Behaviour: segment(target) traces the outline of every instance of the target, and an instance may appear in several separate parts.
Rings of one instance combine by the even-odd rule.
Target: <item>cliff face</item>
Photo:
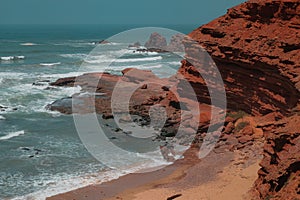
[[[240,109],[253,114],[266,114],[275,111],[286,113],[297,104],[299,98],[300,84],[300,10],[299,1],[284,0],[286,1],[250,1],[228,10],[227,14],[193,31],[189,36],[200,43],[211,55],[218,67],[222,75],[227,90],[228,104],[228,108]],[[188,63],[184,62],[180,72],[185,75],[192,70]],[[198,86],[199,96],[203,96],[204,91]],[[189,54],[193,50],[187,50],[187,58],[193,59]],[[196,75],[192,82],[196,82],[200,80]]]
[[[261,163],[261,168],[258,173],[259,177],[255,184],[255,190],[256,196],[262,199],[266,199],[266,198],[279,200],[283,199],[290,200],[299,199],[300,193],[300,126],[299,128],[300,117],[297,115],[288,117],[268,125],[264,127],[264,133],[266,141],[264,147],[264,158]]]
[[[189,36],[201,44],[212,57],[219,69],[224,81],[227,97],[228,108],[232,110],[242,110],[257,117],[260,122],[256,128],[263,130],[265,139],[264,152],[264,157],[260,165],[259,177],[254,186],[255,199],[299,199],[300,195],[300,139],[299,118],[300,64],[300,0],[283,0],[279,1],[271,0],[256,1],[252,0],[228,10],[227,14],[193,31]],[[187,60],[192,60],[196,50],[186,41],[187,55],[179,71],[193,86],[200,101],[209,102],[209,96],[203,80],[192,65]]]

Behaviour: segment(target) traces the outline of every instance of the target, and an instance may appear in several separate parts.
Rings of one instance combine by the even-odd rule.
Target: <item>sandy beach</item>
[[[109,200],[118,199],[127,200],[140,199],[144,200],[163,199],[211,200],[228,199],[232,200],[247,199],[251,199],[247,193],[251,188],[254,182],[257,178],[257,172],[259,168],[259,162],[261,158],[259,154],[260,144],[254,144],[250,147],[232,152],[226,149],[214,149],[208,156],[201,160],[197,159],[197,149],[192,149],[185,153],[185,159],[178,160],[173,164],[164,168],[153,172],[130,174],[115,180],[98,185],[93,185],[48,198],[46,200],[67,200],[71,199],[76,200],[82,199],[95,200]]]

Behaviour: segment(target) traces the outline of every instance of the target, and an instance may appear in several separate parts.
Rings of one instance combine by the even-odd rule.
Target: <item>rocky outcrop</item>
[[[243,110],[250,113],[263,115],[275,111],[286,113],[297,104],[299,99],[300,81],[300,36],[299,1],[250,1],[228,10],[227,14],[193,31],[189,36],[200,43],[212,57],[219,68],[225,84],[228,100],[228,106],[233,109]],[[189,74],[191,82],[196,83],[199,78],[194,72],[193,67],[185,60],[180,71],[183,74]],[[187,60],[194,60],[194,51],[187,43]],[[203,84],[198,84],[197,89],[200,96],[204,99],[203,94],[208,93],[200,86]]]
[[[73,87],[76,79],[76,77],[66,77],[68,78],[59,79],[56,81],[52,83],[49,84],[52,86],[64,86]]]
[[[161,113],[154,112],[150,119],[153,121],[160,121],[160,123],[165,121],[162,131],[162,137],[172,137],[176,134],[178,126],[180,122],[180,106],[177,98],[169,89],[173,84],[174,80],[166,79],[160,79],[148,70],[141,70],[133,68],[127,68],[122,71],[123,75],[121,76],[114,75],[107,73],[91,73],[82,75],[78,77],[62,78],[51,84],[53,86],[80,86],[82,89],[81,93],[75,94],[71,97],[60,99],[48,105],[47,108],[54,111],[58,111],[65,114],[78,113],[82,114],[95,112],[102,115],[104,119],[112,118],[114,117],[112,109],[113,95],[114,92],[118,94],[116,98],[119,100],[115,108],[114,113],[122,114],[127,112],[126,106],[127,100],[123,98],[128,94],[130,94],[129,106],[128,110],[131,115],[137,115],[143,118],[138,123],[142,125],[142,126],[150,124],[150,120],[149,111],[152,106],[157,105],[164,107],[167,115],[167,120],[162,119]],[[133,93],[132,88],[135,88]]]
[[[99,44],[109,44],[110,42],[106,40],[102,40],[97,43]]]

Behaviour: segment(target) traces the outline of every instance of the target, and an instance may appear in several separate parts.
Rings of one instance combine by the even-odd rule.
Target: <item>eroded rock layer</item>
[[[300,79],[300,2],[296,0],[292,1],[284,0],[286,1],[250,1],[228,10],[227,14],[193,31],[189,36],[201,44],[212,57],[219,68],[225,84],[228,100],[228,104],[229,108],[246,110],[246,112],[254,114],[266,114],[275,111],[286,113],[297,104],[299,99]],[[180,71],[183,74],[192,75],[193,68],[185,60]],[[206,91],[201,88],[201,84],[198,84],[197,91],[203,100]],[[187,53],[187,60],[193,60],[195,55],[188,55],[194,51],[188,48]],[[194,77],[189,77],[192,83],[200,82],[198,76],[194,74]]]

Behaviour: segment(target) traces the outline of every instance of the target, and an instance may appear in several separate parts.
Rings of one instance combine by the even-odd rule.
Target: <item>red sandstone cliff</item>
[[[299,52],[300,48],[300,12],[299,1],[286,0],[284,1],[250,1],[228,10],[227,14],[193,31],[189,36],[200,43],[212,56],[222,74],[227,90],[228,102],[230,108],[241,109],[254,114],[266,114],[275,111],[286,113],[297,104],[299,98],[300,84],[300,56]],[[188,62],[179,70],[183,73],[189,69]]]
[[[225,83],[228,107],[232,110],[243,110],[259,118],[260,123],[255,126],[263,131],[265,139],[264,154],[259,173],[259,177],[254,186],[255,199],[300,199],[300,150],[299,107],[298,107],[300,91],[300,0],[294,0],[256,0],[252,0],[228,10],[227,14],[193,31],[188,35],[201,44],[211,55],[218,67]],[[204,82],[194,68],[188,61],[184,60],[179,72],[185,76],[194,87],[200,101],[207,102],[209,98]],[[187,59],[193,60],[193,55],[188,55],[195,52],[187,41]]]

